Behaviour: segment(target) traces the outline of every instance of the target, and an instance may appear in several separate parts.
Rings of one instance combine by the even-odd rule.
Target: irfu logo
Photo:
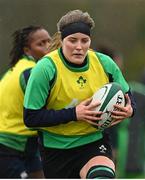
[[[78,80],[77,81],[77,82],[80,86],[80,88],[84,88],[84,84],[86,83],[86,79],[84,79],[81,75]]]
[[[101,145],[99,148],[101,153],[105,153],[107,149],[104,145]]]

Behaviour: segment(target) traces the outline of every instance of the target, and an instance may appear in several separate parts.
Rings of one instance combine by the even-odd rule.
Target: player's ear
[[[24,54],[28,55],[29,57],[30,53],[30,49],[28,47],[24,47]]]

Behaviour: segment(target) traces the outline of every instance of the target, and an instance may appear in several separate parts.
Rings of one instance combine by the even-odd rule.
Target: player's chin
[[[85,56],[74,56],[72,59],[74,63],[79,65],[83,64],[85,58],[83,57]]]

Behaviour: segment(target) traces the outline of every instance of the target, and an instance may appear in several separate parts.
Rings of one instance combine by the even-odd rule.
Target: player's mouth
[[[73,54],[73,56],[81,58],[79,57],[83,57],[83,54],[78,53],[74,53],[76,54]]]

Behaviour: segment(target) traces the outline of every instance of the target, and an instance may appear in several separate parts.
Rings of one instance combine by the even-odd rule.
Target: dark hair
[[[24,47],[28,46],[28,42],[30,38],[30,35],[38,30],[44,29],[43,27],[39,26],[31,26],[33,25],[26,27],[22,29],[17,30],[12,34],[13,42],[13,46],[11,50],[9,55],[11,60],[10,63],[10,67],[12,67],[17,63],[19,59],[21,59],[24,54]]]
[[[111,46],[105,45],[104,45],[101,44],[97,46],[95,50],[99,52],[107,55],[111,57],[112,59],[117,55],[116,50],[114,50]]]

